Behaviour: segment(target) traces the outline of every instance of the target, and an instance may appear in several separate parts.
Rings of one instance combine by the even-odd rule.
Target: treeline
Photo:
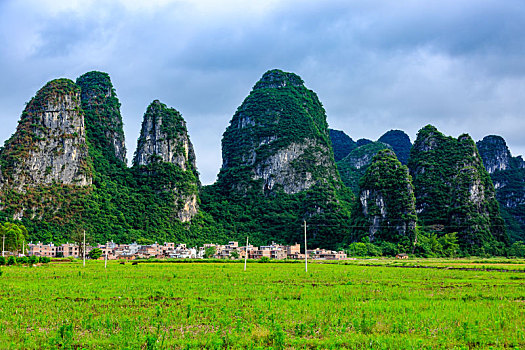
[[[46,264],[50,262],[51,259],[48,257],[40,257],[32,255],[30,256],[23,256],[19,257],[11,256],[8,257],[0,256],[0,266],[23,265],[27,265],[31,266],[38,263]]]
[[[354,242],[345,247],[340,247],[346,252],[349,257],[392,257],[403,253],[418,257],[427,258],[459,258],[472,256],[466,251],[461,249],[458,243],[456,232],[439,236],[435,233],[431,233],[420,231],[418,233],[418,241],[411,248],[404,244],[397,244],[386,241],[371,243],[366,237],[360,242]],[[525,242],[518,241],[508,246],[501,244],[495,247],[491,246],[481,247],[476,256],[484,257],[497,256],[512,258],[525,258]]]

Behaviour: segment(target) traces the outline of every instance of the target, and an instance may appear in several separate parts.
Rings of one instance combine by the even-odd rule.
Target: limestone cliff
[[[485,246],[491,246],[495,241],[507,242],[507,237],[496,199],[494,187],[489,175],[485,169],[475,143],[468,135],[462,135],[457,139],[443,135],[435,127],[428,125],[419,131],[410,155],[409,164],[410,171],[414,181],[417,213],[425,229],[430,229],[440,232],[458,232],[458,238],[463,249],[476,253]]]
[[[476,143],[484,165],[489,174],[493,174],[495,171],[499,170],[499,171],[508,169],[510,166],[510,162],[512,157],[504,139],[499,136],[491,135],[484,138]]]
[[[261,192],[270,193],[278,188],[289,194],[294,194],[308,189],[320,182],[335,184],[339,183],[330,142],[325,112],[315,93],[305,88],[302,79],[296,74],[273,70],[265,73],[236,112],[223,136],[222,145],[223,162],[219,182],[241,192],[252,186],[257,187]],[[232,177],[242,176],[246,181],[232,183],[227,180]]]
[[[335,249],[348,231],[349,217],[349,199],[351,195],[342,184],[336,168],[324,109],[316,94],[305,87],[303,80],[295,74],[272,69],[264,74],[237,110],[223,135],[222,144],[223,163],[216,184],[204,188],[202,194],[203,209],[210,214],[236,239],[244,239],[247,233],[256,242],[264,243],[273,240],[285,243],[301,242],[303,219],[309,224],[308,234],[311,245]]]
[[[355,217],[363,217],[366,223],[369,240],[379,242],[384,241],[396,243],[404,242],[407,247],[412,247],[416,240],[416,221],[415,198],[411,178],[407,167],[401,164],[392,150],[387,149],[379,151],[375,156],[360,181],[359,204],[359,211],[351,215]]]
[[[91,160],[88,154],[85,133],[84,115],[80,105],[80,89],[69,79],[57,79],[46,84],[27,105],[23,112],[15,133],[0,150],[0,163],[1,167],[0,184],[0,217],[4,220],[21,219],[26,224],[30,220],[46,220],[65,227],[73,217],[78,217],[83,210],[86,197],[91,188],[92,178]]]
[[[120,105],[108,73],[93,71],[84,74],[77,79],[76,83],[81,89],[81,97],[82,107],[85,112],[87,135],[94,152],[99,152],[103,155],[105,159],[111,163],[126,163],[126,151],[122,117],[120,111]]]
[[[147,173],[150,178],[154,178],[162,190],[172,192],[174,196],[176,217],[183,222],[190,221],[197,212],[198,208],[198,189],[200,185],[195,160],[195,153],[187,132],[186,124],[180,113],[173,108],[169,108],[156,99],[148,107],[143,119],[141,133],[137,143],[137,148],[133,160],[133,165],[143,173]]]
[[[521,156],[513,157],[504,139],[499,136],[491,135],[476,143],[486,169],[491,175],[492,180],[496,189],[496,197],[503,212],[510,238],[514,241],[525,240],[525,164]]]
[[[84,117],[80,104],[80,89],[71,81],[67,79],[57,79],[46,84],[27,105],[21,116],[16,132],[5,144],[0,155],[2,167],[3,187],[23,192],[28,187],[33,187],[41,185],[57,184],[81,186],[87,186],[91,184],[91,176],[88,164],[88,152],[86,144]]]

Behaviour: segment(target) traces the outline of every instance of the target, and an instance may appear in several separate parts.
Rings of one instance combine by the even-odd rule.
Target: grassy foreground
[[[0,279],[0,349],[39,348],[77,348],[182,349],[203,348],[300,349],[304,348],[411,349],[525,348],[525,273],[509,272],[406,268],[329,264],[310,264],[307,274],[302,264],[250,263],[245,273],[242,264],[208,264],[204,263],[120,265],[112,261],[105,271],[103,262],[95,261],[83,267],[81,263],[67,263],[36,267],[3,267]]]

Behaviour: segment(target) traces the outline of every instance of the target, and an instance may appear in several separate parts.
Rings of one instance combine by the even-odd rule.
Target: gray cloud
[[[2,78],[0,89],[0,140],[4,141],[13,133],[24,105],[46,81],[59,77],[75,78],[88,70],[101,70],[110,73],[122,105],[129,157],[133,154],[143,114],[150,102],[156,98],[179,110],[187,120],[191,138],[196,147],[198,167],[204,184],[213,182],[221,164],[220,139],[231,117],[261,75],[268,69],[281,68],[301,75],[307,86],[317,92],[326,109],[330,126],[344,130],[355,139],[363,137],[375,139],[389,129],[404,129],[413,138],[421,127],[429,123],[454,136],[467,132],[477,140],[488,134],[499,134],[505,138],[514,154],[525,154],[525,107],[523,96],[525,92],[525,5],[520,1],[385,1],[299,1],[247,2],[231,0],[220,3],[200,1],[110,2],[101,1],[27,2],[4,1],[0,6],[0,71]]]

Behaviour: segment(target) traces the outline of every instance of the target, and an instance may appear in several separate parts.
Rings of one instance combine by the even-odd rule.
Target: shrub
[[[101,257],[103,253],[101,249],[99,248],[93,248],[88,254],[89,258],[95,260],[96,260]]]
[[[19,264],[27,264],[28,262],[28,258],[25,256],[20,257],[16,258],[16,262]]]
[[[49,257],[42,257],[38,260],[40,260],[40,262],[46,264],[50,262],[51,260],[51,258]]]
[[[258,262],[261,263],[266,263],[270,262],[270,258],[269,258],[265,256],[264,256],[260,258]]]
[[[14,256],[10,256],[7,260],[7,265],[14,265],[16,264],[16,260]]]
[[[0,266],[7,264],[6,263],[6,261],[5,257],[1,256],[0,257]]]
[[[39,260],[38,256],[32,255],[28,257],[28,264],[32,264],[31,265],[38,263]]]

